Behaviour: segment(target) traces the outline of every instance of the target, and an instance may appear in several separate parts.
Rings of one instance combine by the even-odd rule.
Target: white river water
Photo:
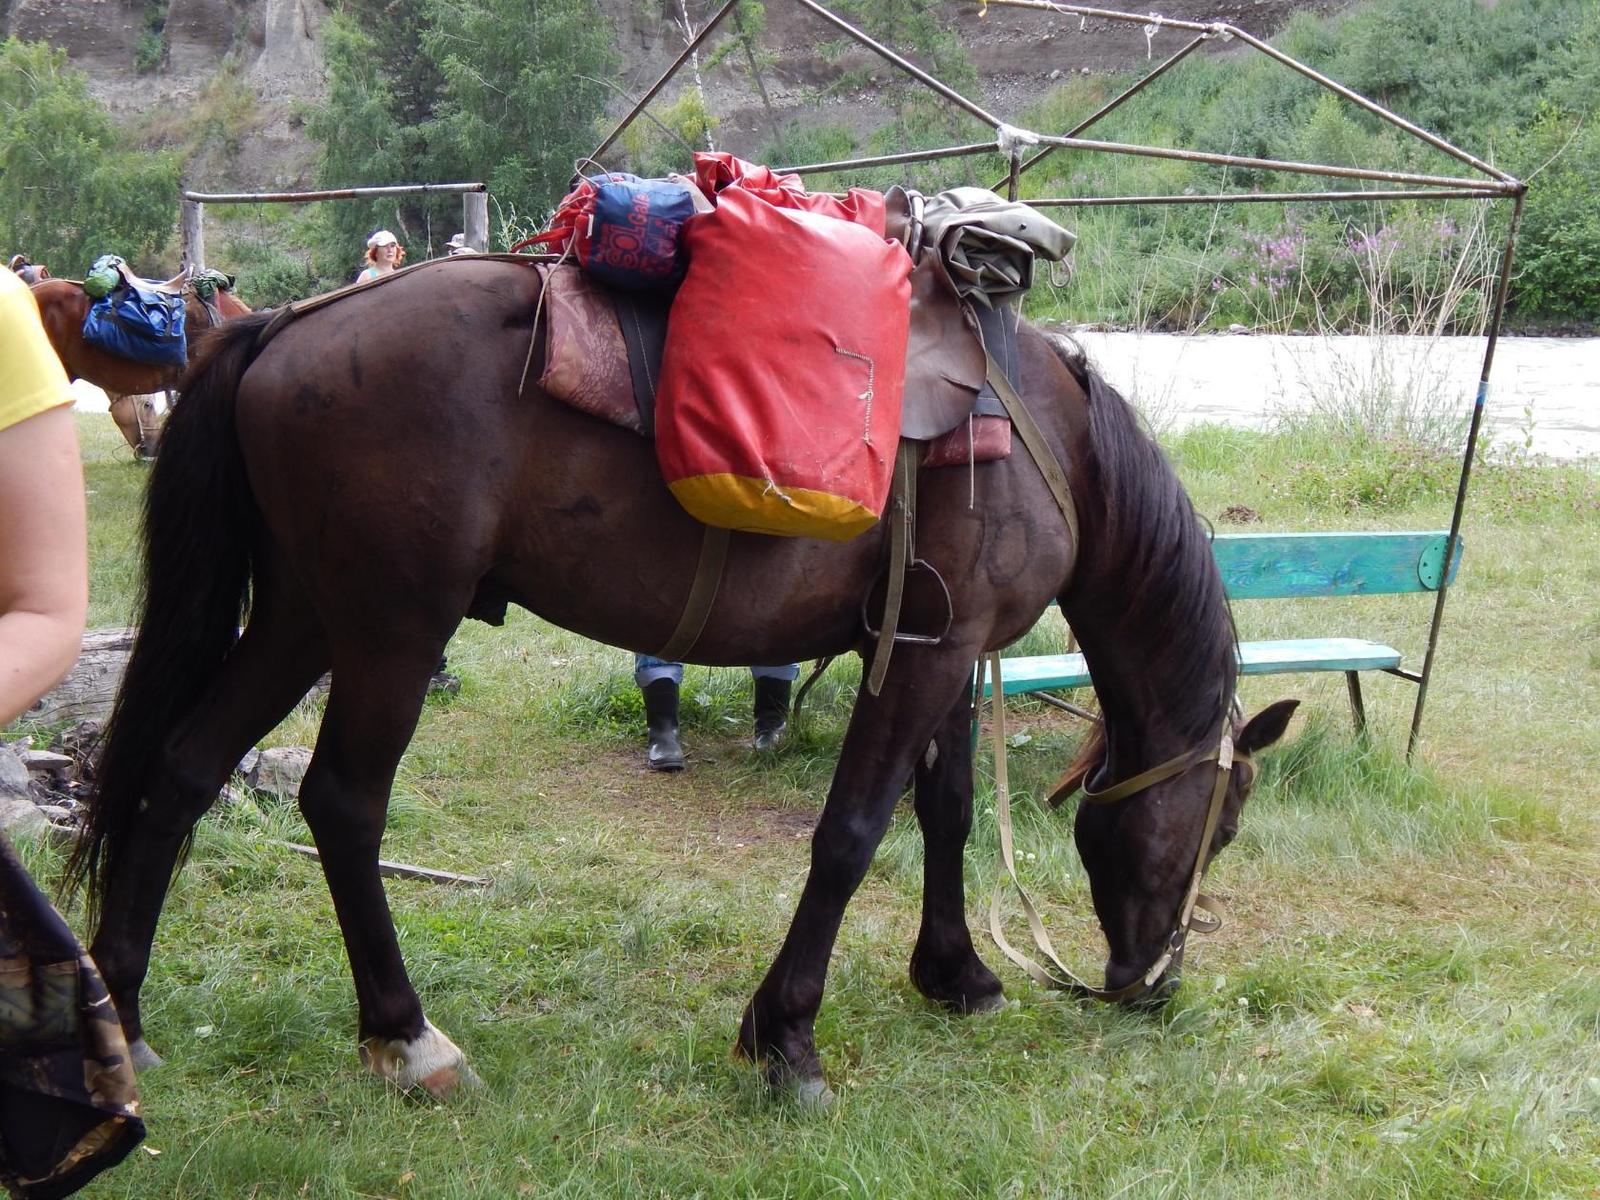
[[[1442,414],[1467,416],[1475,397],[1485,344],[1482,338],[1339,337],[1217,334],[1083,333],[1075,335],[1110,382],[1137,402],[1157,429],[1178,429],[1207,421],[1257,428],[1267,427],[1278,414],[1326,402],[1350,408],[1363,395],[1383,393],[1408,397],[1413,405]],[[1512,338],[1500,339],[1493,368],[1486,417],[1495,444],[1522,446],[1552,458],[1600,460],[1600,339]],[[106,411],[105,393],[80,381],[73,385],[79,411]]]
[[[1108,380],[1138,403],[1157,429],[1178,429],[1207,421],[1262,429],[1281,413],[1327,404],[1349,410],[1366,394],[1405,396],[1414,407],[1443,416],[1470,416],[1486,346],[1483,338],[1340,337],[1218,334],[1082,333],[1075,335]],[[1485,418],[1496,446],[1526,446],[1534,453],[1554,458],[1600,460],[1600,339],[1508,338],[1499,340],[1492,371]]]

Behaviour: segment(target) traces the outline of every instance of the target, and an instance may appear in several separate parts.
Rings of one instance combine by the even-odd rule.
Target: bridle
[[[1216,763],[1215,779],[1188,887],[1172,934],[1156,959],[1133,981],[1115,989],[1086,983],[1062,963],[1016,871],[1005,760],[1004,702],[994,706],[996,816],[1000,835],[1000,861],[1016,890],[1038,949],[1046,955],[1057,970],[1053,972],[1013,947],[1005,936],[1000,912],[1001,880],[997,880],[990,906],[990,933],[1000,950],[1040,985],[1105,1002],[1124,1002],[1141,998],[1150,992],[1182,951],[1191,930],[1209,934],[1222,926],[1217,903],[1200,891],[1215,833],[1219,827],[1235,762],[1250,762],[1248,755],[1235,752],[1231,729],[1233,705],[1229,703],[1216,744],[1208,743],[1101,790],[1091,790],[1084,775],[1083,804],[1114,805],[1206,763]],[[997,697],[1001,694],[998,654],[987,655]],[[1069,787],[1051,798],[1055,804],[1076,788]]]

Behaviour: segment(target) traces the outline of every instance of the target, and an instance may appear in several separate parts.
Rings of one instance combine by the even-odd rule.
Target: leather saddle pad
[[[902,437],[925,442],[924,466],[990,461],[1010,453],[1010,424],[986,383],[986,341],[1015,384],[1015,310],[1000,310],[975,315],[955,298],[927,256],[913,271]],[[655,392],[664,346],[670,297],[615,291],[602,286],[574,265],[539,266],[544,282],[546,350],[539,388],[575,408],[646,437],[653,437]]]

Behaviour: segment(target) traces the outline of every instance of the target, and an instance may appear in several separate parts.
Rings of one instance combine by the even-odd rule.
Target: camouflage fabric
[[[127,1155],[144,1136],[132,1065],[118,1018],[98,970],[16,858],[9,844],[0,836],[0,1179],[12,1197],[41,1200],[67,1196]]]

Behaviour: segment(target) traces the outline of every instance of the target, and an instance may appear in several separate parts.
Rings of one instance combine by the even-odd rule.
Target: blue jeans
[[[676,684],[681,684],[683,664],[665,661],[645,654],[635,654],[635,681],[641,689],[661,679],[670,679]],[[769,678],[790,681],[796,680],[799,673],[799,663],[768,666],[754,665],[748,668],[753,678]]]

